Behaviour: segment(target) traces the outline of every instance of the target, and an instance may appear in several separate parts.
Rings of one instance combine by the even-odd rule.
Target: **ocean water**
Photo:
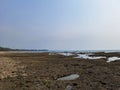
[[[51,53],[49,52],[60,53],[64,53],[62,52],[67,53],[74,53],[72,52],[77,53],[82,53],[80,52],[84,53],[97,52],[103,52],[107,53],[116,52],[120,52],[120,50],[50,50],[46,51],[11,51],[14,52],[27,53],[41,53],[46,52]],[[9,52],[11,52],[10,50]]]
[[[83,52],[84,53],[97,52],[102,52],[109,53],[116,52],[120,52],[120,50],[48,50],[48,52],[74,52],[79,53]]]

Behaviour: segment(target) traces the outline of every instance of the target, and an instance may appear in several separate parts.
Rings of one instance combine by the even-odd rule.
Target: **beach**
[[[0,90],[120,90],[120,60],[119,62],[120,53],[118,52],[107,52],[109,53],[101,52],[95,52],[91,54],[87,54],[87,58],[78,55],[85,54],[83,53],[77,53],[73,52],[69,53],[52,53],[48,52],[40,53],[27,53],[21,52],[23,53],[15,52],[1,52],[0,55]],[[111,60],[112,57],[118,57],[118,60]],[[108,63],[109,57],[111,61],[109,61]],[[77,77],[72,77],[72,76],[76,76]]]

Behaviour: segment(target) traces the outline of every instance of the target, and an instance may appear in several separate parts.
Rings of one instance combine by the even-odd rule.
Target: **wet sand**
[[[57,54],[49,55],[49,53],[17,53],[8,52],[10,53],[4,52],[6,53],[2,52],[4,53],[0,53],[0,90],[66,90],[66,88],[71,88],[74,90],[120,90],[120,61],[116,61],[108,63],[106,62],[108,57],[120,57],[120,53],[105,53],[103,52],[95,53],[91,56],[104,56],[107,58],[96,59],[92,60],[81,58],[72,58],[75,56],[66,56]],[[74,80],[63,80],[61,81],[56,79],[63,78],[61,77],[72,75],[72,74],[76,74],[80,77]]]

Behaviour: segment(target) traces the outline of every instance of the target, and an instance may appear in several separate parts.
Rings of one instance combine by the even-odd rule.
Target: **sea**
[[[70,52],[78,52],[76,53],[83,52],[87,52],[85,53],[92,52],[102,52],[109,53],[116,52],[120,52],[120,50],[49,50],[43,51],[39,50],[41,51],[13,51],[15,52],[28,53],[42,53],[49,52],[47,53],[56,52],[60,53],[63,52],[67,52],[65,53]]]

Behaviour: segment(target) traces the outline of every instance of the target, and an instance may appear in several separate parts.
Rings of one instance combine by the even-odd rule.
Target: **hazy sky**
[[[0,0],[0,46],[4,46],[14,48],[23,48],[44,49],[73,50],[80,49],[78,50],[105,49],[120,49],[120,0]]]

